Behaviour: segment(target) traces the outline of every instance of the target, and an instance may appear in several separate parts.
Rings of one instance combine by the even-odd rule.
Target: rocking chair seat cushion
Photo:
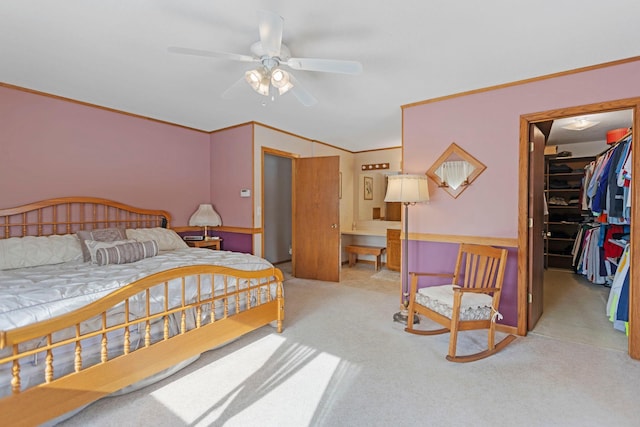
[[[415,302],[448,318],[452,317],[454,294],[453,287],[458,288],[458,285],[448,284],[450,285],[432,286],[419,289],[415,296]],[[475,320],[488,320],[491,316],[492,297],[488,294],[476,293],[467,293],[462,296],[460,311],[460,321]]]

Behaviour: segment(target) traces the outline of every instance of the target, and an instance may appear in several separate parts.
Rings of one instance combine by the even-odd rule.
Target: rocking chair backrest
[[[456,265],[454,276],[454,283],[464,288],[494,288],[493,297],[497,308],[506,265],[507,250],[492,247],[469,244],[461,244]]]

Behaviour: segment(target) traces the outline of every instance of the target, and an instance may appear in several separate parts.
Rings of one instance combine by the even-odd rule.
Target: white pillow
[[[67,235],[35,236],[16,237],[5,239],[0,239],[0,270],[56,264],[82,259],[82,251],[78,237],[74,234],[65,234]]]
[[[180,236],[173,230],[160,227],[150,228],[127,229],[126,232],[127,238],[142,242],[151,240],[155,240],[158,244],[159,250],[171,250],[184,248],[188,248],[188,246]]]
[[[107,242],[101,241],[89,240],[85,240],[84,243],[88,249],[90,255],[90,259],[92,263],[96,264],[96,253],[98,249],[103,248],[111,248],[121,244],[131,242],[135,242],[135,240],[119,240]]]

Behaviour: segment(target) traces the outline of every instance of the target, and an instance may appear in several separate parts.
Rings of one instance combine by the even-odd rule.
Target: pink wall
[[[455,200],[429,180],[431,199],[430,203],[413,207],[410,216],[411,232],[502,237],[517,237],[519,128],[521,115],[556,109],[640,96],[640,61],[620,65],[467,96],[458,97],[404,109],[404,172],[423,174],[453,141],[488,167],[469,188]]]
[[[518,164],[520,115],[640,96],[640,61],[628,63],[491,91],[405,108],[403,112],[403,147],[404,171],[410,173],[424,173],[453,141],[488,167],[462,195],[454,199],[430,181],[431,203],[410,207],[409,232],[517,238],[518,206]],[[437,244],[421,242],[412,245],[416,254],[409,261],[409,271],[436,269],[445,262],[439,255]],[[515,324],[517,269],[513,267],[518,255],[514,251],[510,256],[502,304],[509,315],[506,323]]]
[[[136,206],[168,210],[172,214],[174,226],[186,225],[189,217],[198,204],[208,200],[210,191],[209,134],[49,97],[0,86],[0,115],[2,122],[0,129],[0,207],[9,207],[53,197],[74,196],[88,196],[103,197]]]
[[[216,210],[220,214],[224,226],[253,228],[253,199],[255,191],[253,187],[253,124],[248,124],[211,133],[211,202]],[[251,189],[251,197],[240,198],[240,189]]]

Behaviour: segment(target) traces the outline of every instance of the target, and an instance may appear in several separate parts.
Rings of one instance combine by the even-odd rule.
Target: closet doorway
[[[519,240],[520,244],[519,259],[519,303],[518,332],[524,334],[534,328],[539,316],[544,314],[544,281],[564,281],[581,278],[569,271],[561,273],[557,271],[537,271],[548,263],[546,257],[542,263],[540,257],[545,257],[546,244],[538,244],[549,231],[539,225],[545,223],[543,211],[544,195],[543,185],[533,185],[537,182],[544,182],[544,153],[539,151],[539,140],[535,143],[533,127],[544,135],[543,141],[549,141],[549,145],[554,145],[551,123],[559,124],[577,117],[628,110],[632,117],[632,123],[628,126],[638,129],[640,105],[640,98],[622,100],[525,115],[521,117],[520,174],[519,180],[520,186],[519,209],[521,213],[519,220]],[[628,352],[633,359],[640,359],[640,298],[632,297],[629,310],[630,314],[629,323]],[[640,230],[637,226],[640,217],[637,205],[640,181],[633,176],[632,180],[631,235],[631,254],[634,250],[633,245],[640,240]],[[640,266],[631,264],[630,295],[640,295]],[[633,168],[639,171],[637,155],[633,160]],[[578,151],[577,155],[581,155],[578,146],[572,145],[573,150]],[[611,334],[620,333],[611,326]],[[605,311],[603,306],[601,313],[606,320]],[[564,144],[558,143],[558,152]],[[634,137],[632,145],[638,146]]]
[[[292,161],[292,156],[273,150],[263,149],[262,157],[263,185],[262,193],[263,229],[262,251],[263,257],[273,264],[291,262],[292,258],[291,252],[292,246]]]

